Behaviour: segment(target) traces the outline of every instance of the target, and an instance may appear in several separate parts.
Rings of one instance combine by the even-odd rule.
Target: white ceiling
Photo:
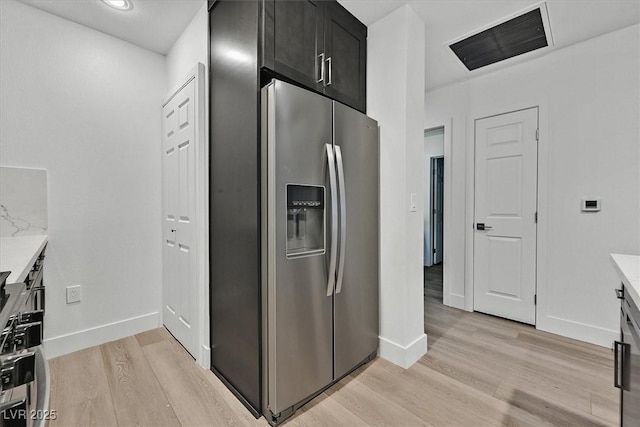
[[[538,57],[556,49],[562,48],[640,22],[640,0],[546,0],[554,46],[514,58],[470,72],[462,64],[445,44],[455,39],[514,14],[541,1],[520,0],[338,0],[342,5],[368,26],[403,5],[410,4],[425,23],[425,42],[426,48],[425,71],[425,81],[427,90],[479,75]]]
[[[111,8],[99,0],[19,0],[21,2],[137,45],[152,51],[165,55],[201,7],[205,4],[205,0],[132,0],[133,9],[125,12]]]
[[[410,4],[425,23],[425,42],[426,48],[425,81],[427,90],[536,58],[551,51],[640,22],[640,0],[546,0],[554,46],[527,54],[469,72],[444,44],[523,10],[540,1],[526,0],[339,0],[347,9],[368,26],[403,5]],[[162,54],[166,54],[175,41],[206,0],[133,0],[134,10],[127,12],[121,12],[108,7],[98,0],[20,0],[22,2]]]

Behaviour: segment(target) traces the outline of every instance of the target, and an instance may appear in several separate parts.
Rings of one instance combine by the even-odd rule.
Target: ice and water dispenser
[[[286,188],[287,200],[287,240],[286,249],[288,258],[321,254],[325,253],[325,188],[321,186],[287,184]]]

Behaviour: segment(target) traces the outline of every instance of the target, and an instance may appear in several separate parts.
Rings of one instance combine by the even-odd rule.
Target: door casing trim
[[[444,169],[444,185],[443,242],[443,304],[466,310],[464,303],[465,297],[462,295],[452,294],[451,291],[452,286],[450,273],[451,263],[447,261],[453,256],[452,236],[452,221],[447,218],[448,213],[452,212],[453,201],[452,194],[452,143],[453,117],[447,117],[428,122],[424,129],[427,130],[439,128],[444,128],[443,147]],[[425,233],[423,220],[421,229],[423,238]]]

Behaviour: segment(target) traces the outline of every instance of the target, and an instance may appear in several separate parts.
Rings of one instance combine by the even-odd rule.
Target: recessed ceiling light
[[[102,2],[111,7],[115,9],[123,11],[127,11],[133,9],[133,4],[131,0],[102,0]]]

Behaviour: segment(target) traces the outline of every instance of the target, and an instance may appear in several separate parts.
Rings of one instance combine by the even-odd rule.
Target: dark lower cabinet
[[[262,51],[261,66],[296,83],[321,93],[363,112],[366,112],[366,43],[367,31],[366,26],[335,1],[320,1],[298,0],[291,1],[264,0],[263,5],[264,25],[262,31]]]
[[[614,343],[615,356],[614,365],[614,385],[621,390],[620,399],[621,406],[620,413],[620,424],[627,427],[640,425],[640,313],[636,305],[625,291],[622,301],[621,316],[621,340]]]

